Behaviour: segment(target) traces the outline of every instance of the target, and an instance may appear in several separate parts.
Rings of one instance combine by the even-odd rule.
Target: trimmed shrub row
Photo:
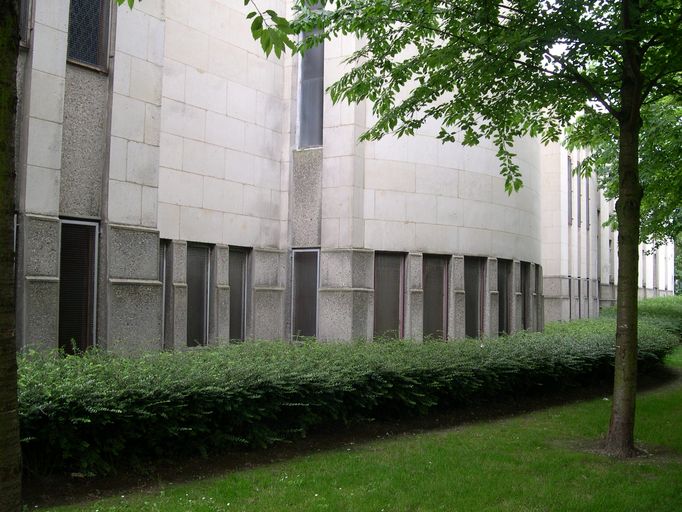
[[[313,427],[383,417],[423,414],[435,408],[525,394],[540,387],[557,389],[607,377],[612,372],[614,325],[612,318],[552,325],[543,333],[521,333],[495,340],[472,340],[452,342],[320,343],[289,344],[278,342],[254,342],[181,352],[150,354],[136,359],[94,351],[81,356],[56,357],[52,354],[30,353],[19,358],[20,414],[25,465],[32,471],[75,471],[90,475],[107,473],[145,458],[173,455],[205,453],[215,450],[266,445],[306,434]],[[656,365],[677,343],[676,336],[643,321],[640,330],[639,366],[645,369]]]

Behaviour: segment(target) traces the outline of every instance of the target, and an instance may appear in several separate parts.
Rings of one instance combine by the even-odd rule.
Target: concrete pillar
[[[497,258],[487,258],[485,270],[485,297],[486,299],[482,305],[484,318],[482,337],[497,337],[499,329],[499,293],[497,287]]]
[[[187,340],[187,289],[186,274],[187,242],[174,240],[167,246],[166,277],[165,324],[164,349],[168,350],[186,348]]]
[[[373,328],[373,301],[374,257],[373,251],[361,249],[322,249],[320,255],[320,278],[318,318],[318,336],[319,340],[338,341],[349,341],[357,339],[371,339]]]
[[[423,257],[421,253],[410,253],[406,256],[405,267],[405,299],[404,322],[404,338],[422,342],[423,336],[423,295],[422,272]]]
[[[252,313],[247,324],[246,337],[256,339],[285,339],[284,325],[285,305],[285,293],[287,281],[286,274],[288,252],[277,249],[265,249],[261,248],[252,250],[251,280],[252,284],[250,298],[250,309]]]
[[[229,341],[230,337],[229,327],[230,325],[230,297],[229,274],[229,246],[217,245],[213,248],[211,264],[212,269],[211,276],[211,292],[209,322],[209,343],[215,344]]]
[[[464,278],[464,257],[460,255],[451,256],[449,268],[448,299],[448,331],[447,335],[448,339],[464,339],[465,335],[465,301]]]

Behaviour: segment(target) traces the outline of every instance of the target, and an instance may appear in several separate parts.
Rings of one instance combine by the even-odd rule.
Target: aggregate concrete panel
[[[284,326],[283,316],[284,312],[284,288],[268,287],[255,287],[252,294],[253,328],[253,337],[256,339],[266,339],[275,340],[284,338],[283,326]]]
[[[67,64],[64,100],[64,108],[59,207],[61,215],[97,218],[101,216],[102,181],[108,156],[106,136],[107,132],[109,84],[108,76],[82,67]]]
[[[322,249],[320,255],[320,288],[348,288],[353,287],[353,250],[328,250]]]
[[[451,290],[449,299],[448,316],[448,339],[457,340],[465,339],[465,294],[464,290]]]
[[[423,340],[423,300],[422,275],[423,257],[421,253],[409,253],[406,258],[406,287],[405,300],[404,323],[404,337],[418,341]]]
[[[186,284],[187,249],[187,242],[174,240],[171,243],[172,263],[171,261],[172,269],[172,283]]]
[[[229,286],[217,286],[214,295],[214,320],[213,325],[214,331],[210,337],[210,344],[220,344],[229,342],[230,338],[230,334],[229,330],[230,324],[230,290]]]
[[[373,251],[363,250],[353,250],[353,260],[352,271],[353,275],[352,280],[352,286],[355,288],[373,288],[374,276],[374,255]]]
[[[127,281],[123,282],[110,280],[110,310],[108,350],[115,353],[136,354],[152,351],[157,351],[162,348],[161,331],[162,311],[162,290],[161,283]]]
[[[56,278],[48,279],[29,279],[24,280],[24,291],[25,317],[23,347],[41,350],[57,349],[58,345],[59,321],[59,282]]]
[[[275,250],[254,249],[252,252],[252,276],[254,287],[284,287],[286,282],[286,263],[287,255],[285,251]]]
[[[109,266],[109,276],[113,278],[159,280],[159,231],[124,227],[109,224],[108,228],[109,232],[108,256]]]
[[[302,150],[294,150],[292,154],[292,180],[290,196],[291,242],[293,247],[312,247],[321,245],[321,222],[322,188],[323,151],[321,147]]]
[[[56,218],[38,217],[25,214],[20,220],[20,231],[23,235],[23,241],[24,247],[23,251],[24,257],[23,267],[25,275],[32,276],[50,276],[57,277],[59,273],[60,245],[60,221]]]
[[[353,291],[340,289],[323,289],[319,291],[319,305],[318,336],[319,340],[326,341],[352,341],[353,337]]]
[[[214,258],[214,274],[216,286],[229,286],[229,247],[222,245],[216,245],[213,250]]]
[[[487,258],[485,273],[485,281],[486,299],[482,305],[484,318],[482,335],[485,337],[497,337],[499,328],[499,297],[497,287],[497,258]]]

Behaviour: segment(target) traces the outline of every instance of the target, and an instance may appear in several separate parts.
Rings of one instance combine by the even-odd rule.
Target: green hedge
[[[612,367],[614,326],[612,318],[549,326],[546,333],[521,333],[496,340],[416,343],[404,342],[350,344],[258,342],[173,353],[156,353],[132,359],[94,351],[81,356],[58,357],[34,353],[19,358],[20,411],[25,465],[31,471],[76,471],[88,474],[103,474],[141,459],[161,456],[204,453],[219,449],[268,445],[276,441],[304,435],[313,427],[381,417],[422,414],[432,409],[528,393],[534,389],[578,385],[608,376]],[[677,337],[643,321],[640,327],[640,359],[642,368],[654,366],[677,344]]]

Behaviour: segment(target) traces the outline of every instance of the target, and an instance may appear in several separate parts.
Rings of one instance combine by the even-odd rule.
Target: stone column
[[[246,337],[257,339],[285,339],[284,326],[284,307],[286,283],[287,252],[279,249],[265,249],[261,248],[252,250],[251,280],[252,284],[250,299],[250,307],[251,313],[246,329]]]
[[[216,245],[212,252],[211,267],[212,267],[210,287],[211,286],[209,322],[209,344],[228,342],[230,338],[229,325],[230,327],[230,297],[229,274],[229,247],[222,245]]]
[[[448,339],[465,339],[465,301],[464,278],[464,257],[459,255],[451,257],[450,261],[448,278],[448,322],[447,327],[448,331],[447,335]]]
[[[482,337],[497,337],[499,329],[499,293],[497,287],[497,258],[487,258],[485,272],[485,295],[486,299],[482,305],[484,317]]]
[[[187,294],[186,271],[187,246],[185,241],[171,241],[168,246],[166,269],[166,292],[164,349],[168,350],[185,348],[187,344]]]
[[[521,262],[518,260],[513,260],[512,267],[512,290],[513,296],[511,317],[513,320],[512,332],[523,330],[523,314],[524,300],[521,283]]]
[[[373,323],[373,281],[374,277],[373,266],[374,255],[372,251],[360,249],[330,249],[321,249],[320,256],[320,279],[318,321],[318,336],[319,340],[340,341],[349,341],[357,339],[371,339]]]
[[[423,257],[421,253],[409,253],[406,258],[405,267],[405,293],[404,324],[404,338],[422,341],[423,337],[423,295],[422,272]]]

